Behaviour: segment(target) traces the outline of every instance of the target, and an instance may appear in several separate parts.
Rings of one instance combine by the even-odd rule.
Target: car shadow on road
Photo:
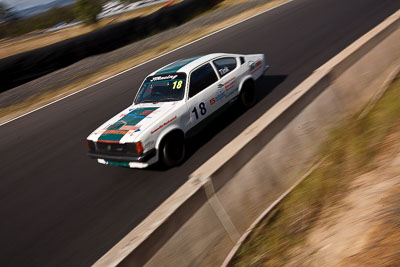
[[[247,111],[242,109],[238,103],[234,103],[220,116],[211,121],[209,125],[197,135],[193,138],[188,140],[187,147],[187,155],[186,160],[187,160],[209,141],[217,135],[224,129],[234,122],[236,119],[243,115]],[[256,83],[257,97],[256,105],[266,97],[280,84],[287,78],[287,75],[266,75],[259,78]],[[218,150],[224,146],[222,145]],[[227,140],[228,143],[231,140]]]
[[[196,152],[224,129],[234,122],[238,118],[248,111],[242,109],[238,103],[233,103],[224,111],[223,115],[218,117],[211,121],[209,125],[194,137],[187,140],[186,151],[186,158],[182,165],[192,157]],[[256,99],[256,105],[272,92],[275,88],[283,82],[287,77],[287,75],[264,75],[259,78],[256,82],[256,88],[257,92]],[[158,163],[151,166],[149,166],[148,170],[157,171],[164,171],[170,168],[165,167]],[[224,146],[224,144],[220,144],[216,151],[211,152],[215,154],[218,150]],[[231,140],[227,140],[227,144],[228,142]]]
[[[234,103],[224,111],[223,115],[218,117],[211,121],[209,125],[195,136],[187,141],[186,150],[186,158],[182,165],[192,157],[196,152],[213,138],[224,129],[234,122],[238,118],[248,111],[242,109],[238,103]],[[272,92],[275,88],[283,82],[287,77],[287,75],[264,75],[259,78],[256,82],[256,88],[257,92],[256,99],[256,105]],[[164,171],[170,169],[159,164],[155,164],[146,169],[154,171]],[[221,143],[217,150],[211,153],[215,153],[225,145]],[[227,144],[228,142],[231,140],[227,140]]]

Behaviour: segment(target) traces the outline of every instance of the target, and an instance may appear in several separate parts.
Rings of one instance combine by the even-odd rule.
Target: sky
[[[48,3],[53,1],[55,0],[0,0],[0,2],[4,3],[9,7],[13,8],[15,10],[22,10],[31,7],[39,5]]]

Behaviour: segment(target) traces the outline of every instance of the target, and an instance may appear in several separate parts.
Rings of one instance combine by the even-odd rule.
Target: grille
[[[97,142],[96,145],[96,152],[107,153],[107,152],[112,153],[125,153],[127,152],[127,148],[125,144],[107,143]]]
[[[89,144],[90,151],[93,152],[102,154],[107,155],[111,155],[122,156],[126,155],[133,156],[138,156],[135,146],[137,144],[131,143],[126,144],[110,143],[96,142],[92,144],[94,145]]]

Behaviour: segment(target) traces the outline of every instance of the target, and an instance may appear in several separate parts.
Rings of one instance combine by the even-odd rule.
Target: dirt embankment
[[[315,157],[325,160],[284,199],[278,205],[253,231],[242,245],[229,266],[400,266],[400,90],[400,77],[399,75],[381,98],[372,106],[368,106],[344,121],[333,130],[321,147],[321,152]]]
[[[325,208],[316,224],[308,233],[305,243],[292,249],[291,254],[295,256],[289,261],[287,265],[298,266],[397,266],[400,262],[400,144],[399,134],[394,134],[387,139],[386,145],[388,149],[377,163],[378,168],[361,176],[356,177],[350,184],[347,195],[341,200],[336,203],[331,203]]]

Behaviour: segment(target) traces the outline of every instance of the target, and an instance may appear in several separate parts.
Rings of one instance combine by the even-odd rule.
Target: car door
[[[190,114],[190,128],[192,128],[198,124],[212,114],[216,109],[216,108],[210,101],[215,95],[218,82],[219,78],[216,73],[215,70],[210,63],[206,63],[191,72],[189,80],[189,88],[187,98],[187,103],[188,111]]]
[[[212,62],[220,77],[221,77],[217,90],[215,97],[215,101],[218,107],[219,107],[228,102],[235,97],[238,93],[239,79],[237,71],[239,67],[238,61],[236,57],[223,57],[213,60]]]

